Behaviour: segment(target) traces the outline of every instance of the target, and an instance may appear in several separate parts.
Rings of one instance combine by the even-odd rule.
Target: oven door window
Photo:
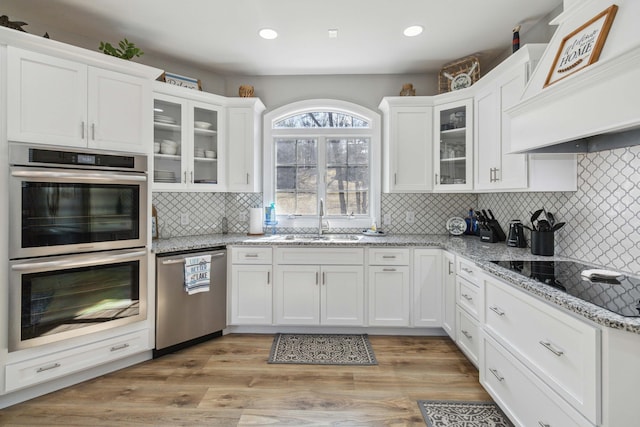
[[[22,275],[21,294],[21,341],[36,338],[91,326],[110,321],[140,315],[140,264],[138,260],[120,263],[43,272]]]
[[[22,248],[32,248],[37,247],[138,239],[140,234],[139,226],[140,210],[140,185],[107,184],[50,183],[22,181]]]

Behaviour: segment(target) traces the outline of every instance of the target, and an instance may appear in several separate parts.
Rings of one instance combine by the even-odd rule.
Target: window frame
[[[276,138],[299,138],[304,139],[319,138],[318,158],[323,167],[319,174],[318,178],[325,187],[326,166],[325,159],[320,157],[325,155],[324,144],[321,144],[320,139],[341,138],[355,138],[360,137],[369,139],[369,211],[368,215],[361,215],[351,218],[347,215],[325,215],[324,219],[328,220],[331,229],[368,228],[374,220],[379,221],[380,210],[381,170],[380,152],[381,148],[381,119],[380,114],[363,106],[345,101],[332,99],[310,99],[291,103],[273,110],[264,116],[263,173],[263,203],[266,207],[275,201],[275,149],[274,142]],[[274,128],[274,123],[292,115],[313,112],[331,112],[331,111],[357,116],[369,122],[369,128]],[[318,228],[318,215],[295,217],[277,214],[278,227],[289,228]]]

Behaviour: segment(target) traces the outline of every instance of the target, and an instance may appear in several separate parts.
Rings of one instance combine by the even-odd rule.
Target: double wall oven
[[[24,349],[115,327],[146,319],[147,247],[147,156],[50,147],[10,144],[9,209],[9,351]]]

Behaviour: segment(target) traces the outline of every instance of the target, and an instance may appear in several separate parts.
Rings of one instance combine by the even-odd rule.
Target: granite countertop
[[[494,260],[572,260],[571,258],[556,256],[540,256],[532,255],[529,249],[508,247],[503,243],[483,243],[476,237],[455,237],[447,235],[413,235],[363,236],[357,241],[342,240],[338,241],[297,241],[299,240],[287,241],[269,236],[248,236],[244,234],[212,234],[208,235],[179,237],[153,241],[152,252],[160,255],[171,252],[204,249],[212,247],[234,245],[301,246],[351,247],[374,246],[409,246],[442,248],[473,261],[482,269],[521,289],[542,299],[601,325],[634,333],[640,334],[640,318],[625,317],[599,307],[532,279],[523,276],[490,262]]]

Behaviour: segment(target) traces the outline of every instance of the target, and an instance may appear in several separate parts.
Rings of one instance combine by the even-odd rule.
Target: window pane
[[[283,167],[280,166],[276,168],[276,174],[277,190],[295,190],[296,186],[296,170],[295,166],[291,166]]]
[[[296,155],[296,140],[276,140],[276,161],[278,165],[287,164],[285,165],[290,165],[295,163]]]
[[[327,140],[327,148],[326,152],[327,156],[327,164],[330,165],[338,164],[345,165],[347,164],[347,140]]]
[[[350,189],[357,190],[367,190],[369,187],[369,167],[348,167],[348,181],[353,185],[348,188]]]
[[[297,207],[296,214],[305,215],[317,215],[317,193],[298,193],[297,196]]]
[[[314,140],[297,140],[297,163],[304,165],[317,165],[317,142]]]
[[[276,211],[277,214],[292,214],[296,213],[295,207],[296,205],[296,197],[295,193],[277,192],[275,197]]]
[[[343,191],[348,189],[348,182],[347,167],[327,167],[327,178],[326,183],[328,192],[334,192]]]
[[[317,167],[299,167],[297,170],[297,178],[296,187],[298,191],[316,192],[318,179],[317,178]]]
[[[364,165],[368,164],[369,160],[369,139],[356,139],[354,140],[350,140],[347,148],[348,162],[351,165]]]
[[[370,128],[369,124],[365,119],[348,114],[336,112],[305,112],[307,113],[296,114],[283,119],[274,123],[274,128]]]

